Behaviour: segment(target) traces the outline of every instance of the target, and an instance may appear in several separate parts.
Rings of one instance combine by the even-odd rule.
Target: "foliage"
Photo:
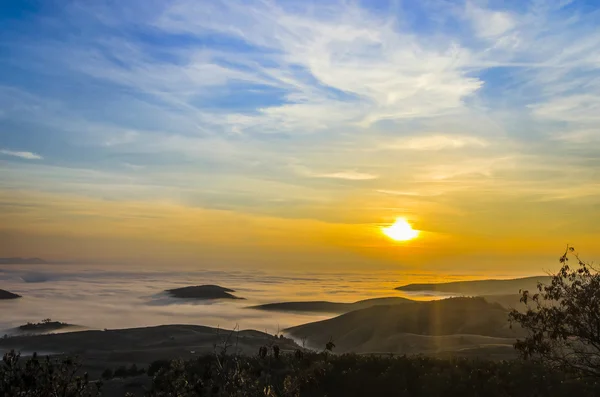
[[[3,361],[0,367],[0,396],[9,397],[88,397],[100,395],[100,382],[90,382],[86,372],[81,376],[77,375],[81,366],[71,358],[52,358],[48,357],[41,359],[35,354],[23,363],[19,354],[12,351],[3,355]]]
[[[320,353],[306,352],[302,354],[282,353],[277,360],[271,351],[267,357],[228,356],[221,357],[220,364],[210,355],[187,361],[175,360],[160,369],[154,377],[152,388],[146,396],[152,397],[173,396],[235,396],[308,397],[325,396],[332,397],[373,396],[426,397],[477,396],[495,397],[506,396],[562,396],[571,394],[596,395],[600,394],[600,383],[595,379],[576,378],[535,363],[517,360],[500,362],[468,360],[464,359],[446,360],[422,357],[359,355],[353,354],[333,355],[326,351]]]
[[[170,360],[156,360],[149,365],[147,371],[148,376],[154,377],[153,376],[160,370],[169,366],[170,364]]]
[[[113,378],[114,376],[113,371],[109,368],[108,368],[104,370],[101,376],[102,378],[103,379],[108,380]]]
[[[105,379],[120,378],[124,378],[137,376],[146,373],[146,370],[142,368],[140,370],[134,362],[130,367],[123,366],[125,365],[119,367],[113,371],[107,368],[103,373],[102,376]]]
[[[512,310],[509,316],[511,323],[519,325],[528,331],[528,337],[515,343],[515,348],[527,359],[539,360],[556,368],[593,376],[600,376],[600,274],[589,264],[581,260],[572,247],[567,247],[565,253],[560,257],[561,269],[553,275],[549,285],[538,284],[538,292],[533,294],[528,291],[523,291],[521,301],[528,305],[527,311],[523,312]],[[572,269],[569,265],[569,258],[574,258],[577,266]]]
[[[373,396],[426,397],[479,396],[493,397],[508,396],[528,396],[600,395],[600,382],[595,378],[580,378],[531,362],[517,360],[500,362],[465,360],[467,359],[445,360],[416,356],[336,355],[326,350],[319,353],[307,351],[280,352],[277,358],[271,346],[266,357],[229,354],[205,355],[192,360],[155,361],[149,367],[154,373],[151,389],[146,392],[147,397],[235,396],[292,397],[312,397],[323,396],[334,397]],[[77,366],[73,360],[63,358],[59,360],[33,358],[22,364],[18,363],[18,354],[9,353],[0,374],[0,396],[18,397],[68,397],[99,396],[98,387],[84,377],[76,377]]]

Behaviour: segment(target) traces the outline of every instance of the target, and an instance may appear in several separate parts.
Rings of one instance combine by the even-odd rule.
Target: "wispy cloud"
[[[559,141],[578,144],[587,144],[596,142],[600,142],[600,132],[595,129],[583,129],[581,130],[572,130],[570,131],[557,133],[553,135],[553,138]]]
[[[402,139],[386,144],[381,145],[383,149],[397,149],[412,150],[433,151],[445,149],[456,149],[466,147],[473,147],[480,148],[488,146],[488,143],[484,140],[478,137],[460,136],[445,135],[439,134],[440,135],[421,136]]]
[[[497,39],[502,36],[504,36],[516,27],[517,23],[516,19],[510,12],[487,9],[479,6],[471,1],[467,1],[465,8],[465,16],[471,21],[476,35],[486,39]]]
[[[39,160],[43,159],[43,157],[37,154],[31,152],[25,151],[14,151],[2,149],[0,149],[0,154],[4,154],[3,155],[16,157],[29,160]]]
[[[370,125],[379,121],[434,116],[456,111],[464,107],[464,100],[480,88],[484,82],[470,75],[470,51],[453,42],[430,42],[402,29],[394,19],[383,14],[368,12],[353,4],[325,4],[291,9],[272,3],[245,4],[234,2],[216,3],[210,6],[189,1],[177,1],[164,8],[155,19],[144,21],[165,34],[187,34],[201,42],[209,34],[240,41],[254,50],[241,52],[234,46],[211,50],[204,46],[192,47],[183,56],[181,51],[173,52],[177,62],[153,61],[138,43],[118,44],[114,42],[96,43],[100,50],[76,49],[77,62],[68,62],[70,68],[97,78],[128,86],[182,107],[194,106],[189,101],[205,90],[214,90],[225,85],[242,83],[282,90],[283,103],[260,107],[252,114],[229,113],[226,117],[217,117],[237,130],[270,132],[275,131],[305,132],[333,128],[342,124]],[[199,117],[207,121],[212,117],[204,110],[199,109]]]
[[[326,178],[351,180],[361,181],[359,180],[370,180],[379,178],[377,175],[367,173],[363,173],[352,171],[342,171],[340,172],[329,173],[321,174],[317,174],[313,176],[322,178]]]

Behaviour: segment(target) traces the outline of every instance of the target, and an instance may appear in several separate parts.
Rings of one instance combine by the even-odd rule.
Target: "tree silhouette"
[[[508,316],[512,325],[518,324],[529,332],[525,340],[520,340],[514,345],[524,358],[538,360],[555,367],[588,375],[600,376],[600,274],[592,265],[581,260],[572,247],[568,247],[560,258],[561,269],[553,275],[549,285],[538,284],[537,292],[532,294],[528,291],[522,291],[521,301],[529,306],[524,313],[513,309]],[[572,269],[569,265],[569,258],[575,259],[577,266]]]
[[[61,397],[90,397],[100,395],[100,382],[90,382],[87,373],[78,376],[81,366],[77,361],[70,357],[48,358],[41,359],[35,354],[23,363],[18,353],[11,351],[4,355],[0,370],[0,397],[31,397],[38,396]]]

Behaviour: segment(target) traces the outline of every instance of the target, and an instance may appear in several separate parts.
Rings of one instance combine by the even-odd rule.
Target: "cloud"
[[[103,145],[108,146],[112,146],[129,144],[135,142],[139,135],[139,132],[135,131],[123,131],[119,136],[115,136],[109,137],[104,141]]]
[[[566,142],[577,144],[582,144],[596,142],[600,142],[600,131],[593,129],[584,129],[580,130],[565,131],[558,133],[553,134],[553,139]]]
[[[466,15],[471,21],[476,34],[481,37],[487,39],[494,39],[507,33],[517,25],[514,17],[509,12],[499,11],[482,8],[470,1],[466,3],[465,11]]]
[[[34,160],[39,160],[43,159],[43,157],[37,154],[31,152],[23,151],[14,151],[2,149],[0,149],[0,154],[6,155],[9,156],[18,157],[23,159]]]
[[[569,122],[596,122],[600,121],[600,90],[598,95],[591,95],[587,94],[566,96],[553,98],[546,102],[536,105],[531,106],[534,115],[538,117]]]
[[[76,266],[53,264],[51,269],[47,267],[34,274],[22,269],[0,269],[0,278],[4,288],[20,293],[27,298],[21,306],[3,307],[3,314],[0,318],[0,329],[3,333],[28,321],[38,321],[49,313],[58,320],[95,329],[135,327],[153,325],[197,323],[198,304],[203,304],[203,325],[225,328],[239,324],[242,329],[266,329],[275,332],[278,326],[282,328],[322,319],[322,315],[283,313],[273,322],[265,321],[264,313],[247,309],[246,306],[272,301],[292,301],[295,294],[310,291],[325,300],[347,284],[363,287],[355,294],[366,297],[378,289],[378,282],[389,273],[369,274],[374,278],[367,283],[357,275],[351,273],[339,274],[335,282],[327,275],[319,275],[308,282],[292,273],[287,278],[278,278],[255,268],[241,271],[197,270],[183,267],[167,272],[161,271],[159,267],[105,264]],[[166,300],[160,298],[164,290],[189,285],[194,279],[235,288],[246,299],[242,302],[216,302],[206,303],[179,301],[165,307]],[[290,282],[295,286],[293,291],[289,288]]]
[[[489,178],[493,177],[496,171],[504,169],[510,169],[515,167],[514,157],[476,158],[469,158],[461,161],[457,161],[451,164],[438,164],[427,167],[424,173],[419,176],[424,180],[441,181],[460,178],[481,177]]]
[[[303,165],[297,164],[290,164],[289,167],[298,175],[310,178],[317,178],[338,179],[359,181],[368,180],[378,179],[380,177],[374,174],[363,172],[359,172],[355,170],[348,170],[333,172],[323,172],[315,171]]]
[[[291,8],[267,2],[216,2],[209,6],[191,1],[176,1],[155,12],[152,18],[140,19],[139,24],[167,36],[185,35],[193,39],[187,47],[166,50],[168,57],[156,59],[141,42],[134,41],[103,40],[68,49],[65,68],[136,90],[183,110],[196,112],[195,118],[216,126],[226,124],[228,129],[243,132],[287,132],[300,133],[321,131],[342,126],[367,126],[382,120],[425,118],[452,113],[464,108],[466,99],[480,89],[483,82],[472,74],[471,52],[456,41],[430,40],[415,35],[385,13],[378,13],[347,2],[319,3]],[[221,92],[227,86],[236,86],[237,95],[248,95],[251,90],[270,88],[280,90],[280,103],[256,107],[253,112],[227,111],[225,115],[197,106],[194,102]],[[224,42],[242,43],[243,51],[236,45],[224,45],[212,49],[201,43],[209,35],[214,35]],[[113,24],[130,24],[113,11]]]
[[[347,180],[354,180],[358,181],[363,180],[371,180],[379,178],[377,175],[367,173],[363,173],[352,171],[342,171],[340,172],[329,173],[323,174],[319,174],[313,175],[320,178],[342,179]]]
[[[423,136],[413,137],[397,140],[389,144],[383,144],[381,148],[388,149],[396,149],[426,151],[433,151],[445,149],[456,149],[466,147],[479,147],[479,148],[488,146],[487,142],[480,138],[467,136],[430,135],[432,136]]]
[[[440,195],[443,192],[431,191],[426,191],[422,192],[418,191],[402,191],[396,190],[380,189],[375,191],[379,193],[387,195],[396,196],[419,197],[431,197]]]

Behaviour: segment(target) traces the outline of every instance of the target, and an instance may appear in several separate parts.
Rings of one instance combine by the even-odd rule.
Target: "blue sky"
[[[283,219],[307,219],[327,224],[375,225],[403,214],[431,234],[483,235],[492,240],[509,238],[508,229],[523,229],[521,237],[542,238],[544,229],[561,241],[569,236],[564,230],[580,229],[582,241],[592,241],[600,231],[587,220],[600,214],[600,28],[600,6],[594,1],[188,1],[5,1],[0,16],[0,188],[6,233],[41,233],[32,214],[21,212],[15,203],[28,200],[43,213],[54,202],[64,204],[57,225],[79,212],[65,203],[84,199],[98,202],[163,204]],[[480,231],[491,223],[498,234]],[[523,213],[518,220],[506,215]]]

